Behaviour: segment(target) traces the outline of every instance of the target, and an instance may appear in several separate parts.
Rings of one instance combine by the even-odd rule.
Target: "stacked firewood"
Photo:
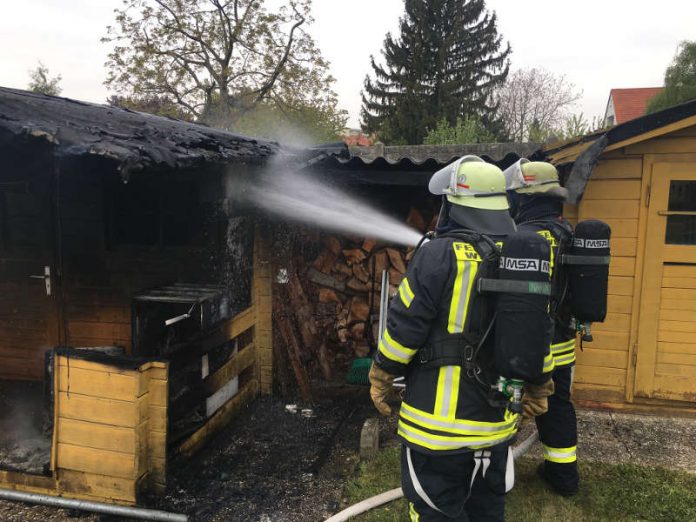
[[[318,254],[307,262],[297,262],[288,272],[287,282],[276,285],[274,319],[280,334],[279,339],[285,347],[284,359],[288,362],[303,394],[310,394],[309,381],[314,369],[326,380],[331,380],[334,375],[342,373],[354,358],[368,356],[377,341],[383,273],[389,273],[389,295],[395,295],[415,249],[383,244],[371,239],[336,235],[322,234],[318,242]],[[422,232],[432,227],[417,209],[411,209],[406,223]]]

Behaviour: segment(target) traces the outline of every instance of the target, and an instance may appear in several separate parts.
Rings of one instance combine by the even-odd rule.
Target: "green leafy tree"
[[[28,89],[33,92],[54,96],[59,96],[62,91],[60,84],[62,77],[60,74],[51,78],[49,69],[41,62],[39,62],[36,68],[29,71],[30,79]]]
[[[429,145],[446,145],[457,144],[486,143],[495,141],[495,137],[483,124],[480,120],[474,117],[466,116],[462,118],[457,118],[455,125],[451,125],[446,118],[442,118],[433,129],[429,129],[423,143]]]
[[[163,96],[150,96],[146,97],[124,96],[113,95],[107,98],[107,103],[112,106],[123,108],[136,111],[174,118],[186,121],[191,121],[191,115],[170,98]]]
[[[492,98],[493,90],[504,81],[508,73],[510,48],[498,33],[496,15],[486,10],[484,0],[404,0],[405,13],[401,19],[398,37],[387,34],[382,52],[384,64],[379,64],[371,57],[373,76],[365,79],[361,116],[364,130],[370,133],[377,133],[383,141],[390,143],[420,144],[430,129],[434,129],[443,117],[453,126],[457,126],[457,119],[467,116],[478,118],[490,129],[494,129],[496,106]]]
[[[331,112],[339,118],[345,116],[337,107],[337,97],[332,89],[335,81],[328,72],[328,65],[306,29],[311,23],[311,0],[279,0],[272,11],[266,8],[266,0],[124,0],[124,8],[116,10],[116,23],[107,28],[107,35],[102,41],[115,45],[107,60],[108,77],[105,83],[121,96],[140,102],[155,99],[168,100],[180,108],[188,118],[236,131],[237,124],[259,107],[273,107],[280,114],[291,116],[313,111]]]
[[[646,113],[652,113],[687,101],[696,99],[696,41],[683,41],[679,45],[676,55],[671,65],[666,69],[664,81],[664,89],[650,100],[647,106]]]

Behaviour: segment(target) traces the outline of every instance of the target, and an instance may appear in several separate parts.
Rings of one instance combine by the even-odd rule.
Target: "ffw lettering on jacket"
[[[461,242],[457,242],[452,245],[458,254],[458,258],[460,257],[468,261],[476,261],[481,262],[482,260],[479,254],[471,244]]]

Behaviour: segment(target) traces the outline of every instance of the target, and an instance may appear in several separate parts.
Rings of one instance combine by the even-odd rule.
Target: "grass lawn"
[[[536,475],[535,469],[540,460],[522,457],[516,464],[516,486],[506,499],[506,520],[510,522],[593,521],[696,521],[696,476],[685,472],[623,464],[580,463],[581,485],[579,494],[571,498],[562,498],[550,492]],[[357,476],[347,485],[344,495],[349,505],[385,491],[400,486],[399,463],[399,448],[389,448],[382,451],[374,460],[360,465]],[[408,520],[407,507],[405,500],[398,500],[380,509],[371,511],[353,520],[376,522],[402,522]]]

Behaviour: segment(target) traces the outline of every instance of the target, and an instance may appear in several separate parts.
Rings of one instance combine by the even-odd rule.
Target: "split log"
[[[364,283],[368,282],[370,278],[370,274],[363,264],[355,264],[352,268],[352,272],[357,279]]]
[[[366,253],[361,249],[357,248],[355,249],[351,249],[343,250],[343,254],[346,259],[348,265],[351,266],[357,263],[362,263],[366,258]]]
[[[406,271],[406,266],[399,250],[392,248],[387,248],[386,251],[390,262],[393,267],[398,271],[404,275]]]
[[[425,220],[420,212],[414,207],[412,207],[405,222],[413,228],[423,233],[426,231],[426,224]]]
[[[337,335],[339,342],[343,345],[345,345],[350,339],[350,333],[348,329],[346,328],[342,328],[337,330]]]
[[[381,281],[382,272],[390,267],[388,256],[386,251],[382,250],[374,254],[375,264],[375,271],[377,280]]]
[[[340,240],[334,236],[326,236],[323,243],[328,250],[329,251],[337,256],[341,253],[342,246]]]
[[[439,217],[439,212],[435,212],[431,221],[428,227],[428,230],[435,230],[437,226],[437,224]]]
[[[302,285],[296,272],[293,272],[286,287],[286,296],[291,305],[304,344],[310,352],[316,353],[317,349],[317,330],[313,314],[313,307],[309,301]]]
[[[389,269],[389,279],[390,285],[396,285],[396,286],[400,285],[405,275],[401,273],[394,268]]]
[[[363,299],[357,297],[353,297],[350,301],[348,305],[348,312],[347,323],[350,324],[361,321],[364,322],[368,320],[370,311],[368,303]]]
[[[335,291],[331,289],[324,288],[319,289],[318,298],[319,303],[342,303]]]
[[[321,272],[312,267],[307,271],[307,279],[312,282],[318,285],[336,290],[340,292],[344,292],[346,287],[344,283],[338,280],[334,277],[330,275]]]
[[[346,287],[357,292],[367,293],[369,289],[367,284],[361,281],[355,277],[353,277],[346,282]]]
[[[333,268],[333,272],[343,275],[347,278],[352,276],[353,275],[353,271],[351,267],[347,266],[346,264],[342,262],[337,262]]]
[[[312,393],[309,379],[305,368],[301,361],[301,352],[299,343],[296,337],[291,323],[288,316],[285,314],[279,301],[274,302],[274,318],[279,327],[280,334],[286,347],[287,354],[294,372],[300,393],[305,400],[311,400]]]
[[[368,253],[372,252],[377,243],[377,240],[373,239],[367,239],[363,242],[362,246],[362,250],[363,250]]]
[[[325,274],[329,274],[336,263],[338,259],[338,255],[328,250],[323,250],[317,258],[312,265],[315,269]]]
[[[364,339],[366,326],[366,322],[358,322],[353,325],[350,330],[351,337],[355,340]]]
[[[326,341],[323,341],[318,351],[319,355],[319,366],[323,377],[326,381],[330,381],[332,379],[333,371],[329,358],[329,351],[326,344]]]

